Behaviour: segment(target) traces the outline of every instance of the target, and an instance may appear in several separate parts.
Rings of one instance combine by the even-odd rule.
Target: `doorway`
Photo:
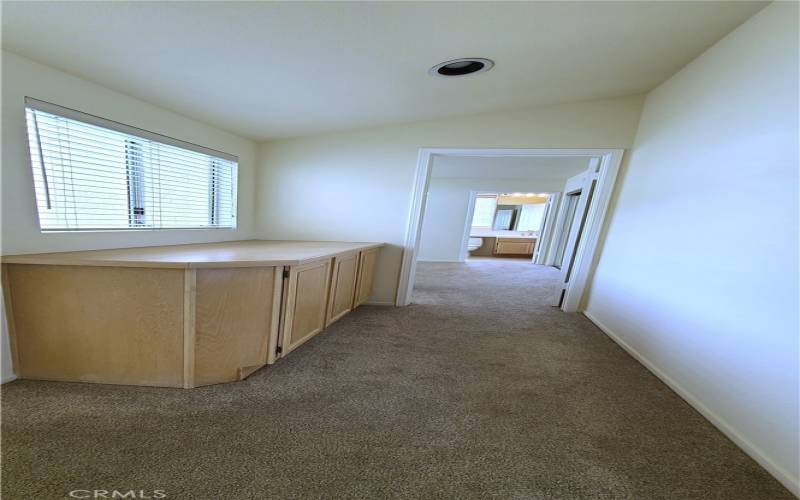
[[[561,271],[565,278],[560,295],[559,307],[566,312],[578,312],[594,260],[600,231],[623,154],[621,149],[471,149],[424,148],[420,150],[399,284],[396,305],[401,306],[410,304],[419,250],[421,232],[430,183],[434,156],[497,158],[512,157],[585,157],[592,164],[584,176],[578,201],[575,206],[569,230],[561,229],[554,219],[549,227],[543,228],[543,232],[548,232],[565,247],[561,255]],[[551,244],[546,253],[537,256],[546,263],[554,262],[557,252]],[[568,208],[569,197],[564,195],[557,212],[559,219],[567,220],[564,208]],[[574,222],[578,212],[584,214],[578,231]],[[569,266],[565,266],[566,256],[570,251],[572,247]],[[551,203],[550,210],[557,210]]]
[[[494,192],[472,190],[468,194],[469,198],[458,261],[462,261],[491,258],[507,258],[522,259],[537,263],[537,258],[543,245],[547,245],[547,241],[543,239],[544,229],[551,214],[550,210],[552,198],[558,193],[538,192]]]

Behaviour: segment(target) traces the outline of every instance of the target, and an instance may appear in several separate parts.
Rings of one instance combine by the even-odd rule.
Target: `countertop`
[[[536,240],[539,236],[535,234],[533,235],[523,235],[511,233],[507,234],[497,233],[499,232],[494,232],[490,234],[488,233],[469,234],[471,238],[493,238],[516,239],[527,239]]]
[[[96,266],[181,268],[284,266],[300,265],[349,252],[381,247],[384,243],[352,242],[291,241],[245,240],[240,241],[115,249],[2,256],[0,260],[5,264],[30,264]]]

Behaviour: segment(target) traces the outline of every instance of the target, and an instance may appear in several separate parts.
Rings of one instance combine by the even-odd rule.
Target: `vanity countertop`
[[[538,239],[539,235],[535,233],[531,234],[523,234],[516,232],[497,231],[489,230],[482,231],[474,231],[470,233],[470,238],[487,238],[491,237],[496,238],[521,239]]]

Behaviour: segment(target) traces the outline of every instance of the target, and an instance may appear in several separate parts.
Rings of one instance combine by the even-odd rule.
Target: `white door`
[[[534,263],[544,265],[552,265],[552,260],[558,235],[555,229],[559,223],[559,208],[561,205],[561,193],[552,193],[548,195],[547,207],[545,211],[544,222],[536,246],[535,255],[533,261]]]
[[[556,256],[555,264],[560,270],[559,282],[555,288],[553,306],[561,307],[565,293],[569,283],[575,260],[576,252],[581,240],[586,218],[596,182],[592,175],[587,175],[585,185],[578,191],[566,193],[564,209],[567,211],[563,221],[564,226],[560,232]]]
[[[561,220],[562,227],[559,229],[555,248],[556,252],[553,264],[556,268],[561,269],[565,254],[572,226],[573,226],[578,203],[582,191],[580,190],[566,194],[564,200],[563,209],[565,213]]]

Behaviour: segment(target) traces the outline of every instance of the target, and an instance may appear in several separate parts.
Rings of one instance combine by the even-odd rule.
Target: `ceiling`
[[[767,4],[756,2],[669,2],[662,2],[228,2],[2,2],[2,32],[3,48],[135,97],[250,138],[265,139],[294,136],[573,101],[629,95],[651,89]],[[489,57],[497,63],[493,70],[479,75],[447,79],[426,74],[433,64],[460,57]]]
[[[431,178],[480,178],[503,179],[556,180],[563,181],[587,169],[591,160],[587,157],[571,157],[567,156],[555,157],[460,157],[435,155],[433,163]]]

